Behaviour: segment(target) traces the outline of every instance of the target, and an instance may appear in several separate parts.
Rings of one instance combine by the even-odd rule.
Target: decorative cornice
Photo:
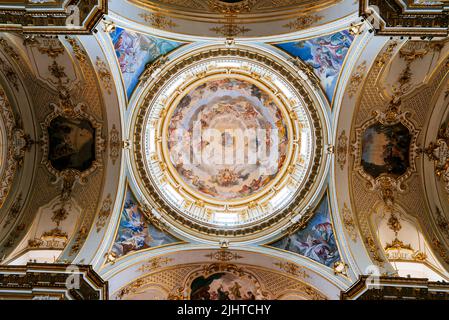
[[[0,6],[0,31],[8,31],[21,32],[27,34],[58,34],[62,33],[71,34],[90,34],[92,30],[100,19],[107,13],[107,0],[86,0],[80,1],[72,0],[68,1],[59,0],[53,1],[51,5],[47,3],[35,3],[38,1],[24,1],[20,3],[14,2],[15,8],[13,9],[9,6]]]
[[[211,260],[215,260],[223,262],[225,262],[242,259],[243,257],[238,254],[233,252],[226,247],[225,247],[218,250],[210,253],[205,256],[211,259]]]
[[[449,300],[449,283],[443,282],[432,282],[424,279],[393,277],[388,277],[382,276],[375,279],[375,285],[373,286],[370,280],[371,276],[363,275],[365,276],[360,276],[359,280],[350,288],[346,291],[341,293],[341,300],[426,300]]]
[[[414,1],[382,0],[360,0],[360,15],[366,18],[372,25],[377,35],[402,36],[441,36],[445,37],[448,35],[449,23],[449,12],[447,4],[440,1],[427,1],[417,6]]]
[[[2,296],[9,298],[13,297],[16,299],[52,299],[63,300],[67,299],[72,300],[108,300],[108,284],[93,270],[91,266],[58,264],[28,264],[25,266],[0,266],[0,300]]]

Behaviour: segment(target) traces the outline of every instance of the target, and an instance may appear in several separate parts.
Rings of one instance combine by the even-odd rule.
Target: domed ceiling
[[[176,225],[180,222],[207,236],[214,234],[233,236],[245,236],[279,223],[284,225],[289,222],[283,220],[287,211],[300,212],[321,180],[320,174],[324,169],[323,153],[320,147],[323,143],[326,122],[324,108],[320,103],[319,97],[305,80],[299,77],[290,77],[288,71],[292,67],[265,53],[253,57],[248,47],[243,46],[230,51],[206,46],[196,53],[193,60],[191,55],[182,56],[166,64],[159,74],[167,73],[170,81],[147,82],[137,110],[135,138],[137,171],[149,199],[157,203],[162,200],[169,205],[163,209]]]
[[[29,35],[2,33],[0,37],[0,197],[0,264],[21,265],[30,261],[90,265],[108,284],[112,299],[188,299],[215,298],[221,283],[232,299],[337,299],[363,275],[416,276],[433,280],[449,279],[448,188],[448,40],[375,36],[374,16],[360,17],[358,1],[265,0],[261,1],[114,0],[108,3],[110,9],[91,35]],[[228,281],[233,281],[249,291],[232,292]]]

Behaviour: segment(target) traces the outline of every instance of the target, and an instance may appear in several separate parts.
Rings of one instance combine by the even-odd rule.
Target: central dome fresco
[[[231,236],[235,239],[251,239],[261,232],[269,232],[271,227],[289,224],[302,215],[322,180],[320,175],[326,163],[321,161],[323,141],[323,117],[316,93],[307,81],[306,77],[278,58],[254,53],[254,50],[213,48],[198,52],[190,56],[174,59],[145,84],[133,125],[136,171],[136,181],[141,184],[144,197],[164,221],[180,230],[210,239]]]
[[[274,182],[287,157],[288,145],[288,128],[282,112],[271,95],[256,85],[248,81],[235,78],[218,78],[201,84],[186,94],[175,108],[168,125],[168,151],[171,164],[181,179],[180,183],[186,184],[193,192],[197,192],[213,201],[241,200],[247,197],[255,195]]]

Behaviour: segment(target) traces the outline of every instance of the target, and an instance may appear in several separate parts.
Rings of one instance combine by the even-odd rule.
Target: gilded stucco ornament
[[[351,76],[349,82],[347,91],[350,98],[353,98],[357,93],[360,88],[363,81],[365,77],[367,70],[367,65],[366,61],[364,61],[360,64],[359,64],[354,72]]]
[[[161,55],[157,60],[147,64],[144,71],[140,76],[139,79],[140,85],[144,85],[149,79],[153,79],[157,77],[158,74],[162,69],[165,64],[169,62],[169,58],[165,55]]]
[[[292,21],[282,26],[285,28],[288,28],[293,31],[297,31],[306,29],[323,19],[323,17],[318,15],[305,15],[299,17]]]
[[[76,39],[77,38],[71,37],[67,37],[66,40],[70,45],[77,60],[81,63],[82,63],[86,62],[87,58],[87,54],[85,50],[84,50]]]
[[[4,223],[3,228],[5,228],[12,223],[17,219],[19,214],[23,207],[23,198],[22,193],[20,193],[15,200],[13,204],[9,209]]]
[[[164,266],[172,262],[173,260],[172,258],[162,257],[156,257],[151,259],[141,266],[138,270],[143,273],[146,273],[151,272]]]
[[[339,275],[348,276],[348,265],[342,261],[339,261],[335,263],[333,267],[335,276],[336,275]]]
[[[235,260],[235,261],[244,258],[237,253],[236,253],[230,250],[226,247],[223,247],[218,250],[205,255],[212,260],[215,260],[223,262],[227,262]]]
[[[148,23],[153,27],[160,29],[170,29],[179,26],[175,23],[169,18],[159,13],[142,13],[138,15],[145,20],[144,21]]]
[[[17,127],[17,120],[16,120],[11,106],[5,92],[0,87],[0,141],[1,145],[0,150],[0,208],[2,207],[9,193],[17,170],[22,162],[27,145],[23,131]]]
[[[412,94],[401,95],[410,88],[409,84],[416,79],[407,77],[407,67],[412,61],[411,70],[423,60],[428,46],[421,42],[422,45],[414,45],[409,42],[404,46],[395,39],[387,42],[380,52],[365,78],[364,83],[352,120],[354,124],[351,134],[352,141],[358,143],[352,146],[352,152],[356,158],[351,166],[354,170],[350,172],[351,190],[351,206],[361,237],[373,262],[386,269],[391,268],[385,256],[385,246],[380,243],[369,222],[377,214],[373,209],[378,205],[389,212],[400,207],[409,214],[430,223],[432,220],[429,214],[428,202],[423,195],[422,183],[419,173],[419,155],[422,155],[418,140],[432,109],[421,101],[432,101],[434,93],[433,89],[443,82],[447,67],[444,60],[439,68],[422,85],[417,85]],[[400,97],[393,97],[393,101],[385,101],[385,83],[381,79],[400,79],[397,92]],[[372,146],[372,149],[366,148],[366,159],[373,164],[388,165],[385,167],[362,164],[363,148],[363,140],[366,146]],[[388,67],[395,55],[395,60],[400,62],[400,69]],[[402,159],[399,161],[384,161],[385,157]],[[402,136],[407,138],[401,140],[402,146],[397,141]],[[424,258],[418,254],[417,259]],[[396,132],[389,130],[394,127]],[[402,164],[399,168],[395,163]],[[384,104],[385,108],[378,108]]]
[[[281,270],[296,277],[300,278],[305,279],[310,277],[305,268],[296,264],[290,262],[286,262],[280,261],[279,262],[275,262],[274,265],[276,266]]]
[[[436,142],[431,142],[428,147],[423,150],[423,151],[427,156],[429,160],[434,162],[435,173],[436,177],[442,181],[444,185],[446,191],[449,195],[449,125],[444,124],[439,131]]]
[[[102,156],[105,146],[102,136],[102,124],[93,116],[86,112],[88,106],[83,103],[74,104],[68,92],[62,91],[60,94],[60,100],[57,104],[52,102],[50,106],[53,110],[45,119],[41,124],[42,132],[41,144],[43,153],[42,163],[55,178],[55,184],[61,180],[71,183],[70,190],[74,182],[85,183],[88,176],[98,169],[102,168]],[[64,145],[64,141],[56,140],[62,144],[56,145],[51,139],[53,133],[58,135],[59,131],[50,130],[54,124],[55,119],[58,121],[56,129],[66,126],[70,128],[74,134],[79,134],[81,143],[88,142],[93,144],[91,156],[88,162],[88,166],[78,163],[76,158],[68,160],[64,162],[58,160],[65,156],[76,156],[84,145],[77,146],[69,145]],[[91,128],[86,129],[81,126],[90,124]],[[54,158],[52,158],[52,146],[54,153]],[[81,140],[84,138],[90,141]],[[84,123],[79,124],[80,120]],[[83,131],[84,129],[89,132]]]
[[[96,230],[98,234],[105,226],[112,212],[113,206],[113,202],[111,196],[111,194],[108,194],[108,195],[103,201],[100,211],[98,215],[98,219],[96,223]]]
[[[336,152],[336,156],[335,154],[337,164],[338,164],[341,170],[343,170],[347,162],[348,149],[348,138],[344,129],[340,134],[337,141]]]
[[[350,237],[353,242],[357,242],[357,225],[355,221],[354,220],[352,211],[351,211],[346,203],[344,203],[344,206],[342,210],[342,221],[344,226]]]
[[[449,222],[445,215],[444,216],[439,207],[436,207],[435,210],[436,222],[438,226],[445,236],[449,239]]]
[[[123,148],[123,142],[121,139],[120,133],[117,128],[115,124],[114,123],[109,134],[109,156],[113,164],[114,165],[115,165],[120,156],[122,148]]]
[[[65,1],[61,0],[44,1],[12,1],[14,5],[8,5],[8,2],[0,8],[0,31],[12,31],[31,34],[55,34],[59,33],[74,34],[90,34],[92,30],[97,23],[107,11],[108,1],[104,0]]]
[[[252,0],[230,1],[212,0],[208,0],[207,2],[211,10],[217,12],[227,15],[234,15],[236,14],[250,12],[258,1],[256,0]]]
[[[394,192],[404,192],[406,187],[405,182],[416,170],[415,158],[419,155],[419,148],[417,144],[417,139],[420,132],[410,120],[410,113],[400,111],[401,100],[393,100],[384,112],[377,110],[373,112],[373,117],[367,121],[360,127],[356,129],[355,143],[352,146],[352,152],[355,157],[353,170],[357,172],[369,183],[370,190],[379,192],[383,201],[391,205],[394,200]],[[377,151],[368,150],[374,143],[370,144],[368,139],[372,139],[374,135],[375,140],[376,138],[384,138],[388,140],[388,146],[384,152],[389,152],[392,159],[391,163],[385,163],[385,158],[373,164],[377,158],[373,158]],[[400,135],[407,136],[406,142],[402,142],[400,150],[394,149],[399,146],[398,142],[394,142]],[[395,168],[396,157],[404,157],[403,161],[408,165]],[[401,132],[397,134],[396,132],[391,133],[393,129]],[[373,135],[369,135],[372,131]]]
[[[58,104],[51,102],[52,113],[48,114],[41,126],[43,134],[40,142],[43,153],[42,163],[53,176],[55,184],[61,183],[58,207],[54,211],[57,227],[46,236],[55,238],[62,243],[62,249],[66,246],[68,239],[59,228],[59,222],[65,219],[68,213],[67,208],[70,204],[72,193],[76,183],[86,184],[88,176],[103,167],[102,156],[105,147],[104,140],[101,135],[103,125],[94,117],[86,112],[87,107],[84,103],[74,104],[69,94],[62,85]],[[80,248],[83,239],[87,234],[87,228],[83,225],[75,238],[75,243],[71,249],[71,254]],[[32,243],[37,247],[40,243]]]
[[[113,80],[111,72],[109,70],[105,61],[101,60],[101,58],[97,56],[95,64],[97,68],[97,73],[104,88],[109,95],[111,95],[113,87]]]

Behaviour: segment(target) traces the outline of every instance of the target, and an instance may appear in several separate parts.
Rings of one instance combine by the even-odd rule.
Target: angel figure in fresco
[[[245,102],[243,108],[244,106],[244,111],[242,114],[244,119],[252,119],[259,115],[258,114],[255,108],[251,103],[247,102]]]
[[[330,243],[335,240],[334,239],[333,231],[332,226],[330,222],[324,222],[315,226],[314,228],[316,231],[320,236],[323,239],[328,243]]]
[[[264,185],[272,178],[269,177],[261,176],[257,179],[253,179],[249,186],[245,184],[240,190],[239,193],[242,195],[247,195],[252,193],[258,190]]]
[[[334,259],[336,245],[332,229],[332,225],[327,222],[316,225],[313,228],[313,233],[310,235],[308,235],[306,241],[299,241],[297,244],[299,250],[303,252],[304,255],[316,261],[318,261],[328,266]]]
[[[153,240],[148,230],[148,227],[136,203],[129,200],[125,203],[119,227],[119,235],[115,245],[116,249],[118,249],[120,255],[126,255],[128,252],[148,248]]]
[[[210,293],[210,299],[208,300],[218,300],[218,296],[217,292],[214,291]]]
[[[218,300],[230,300],[229,296],[229,292],[224,290],[223,285],[219,285],[221,286],[217,289],[218,296]]]
[[[226,168],[222,170],[219,170],[219,172],[216,176],[212,177],[212,182],[216,183],[221,186],[229,186],[238,184],[240,178],[239,174],[235,172],[231,169]]]
[[[173,43],[165,40],[139,34],[122,30],[120,30],[120,34],[114,44],[114,48],[116,52],[119,62],[120,68],[123,73],[134,74],[139,66],[146,60],[149,62],[153,61],[158,57],[167,52],[171,51],[174,47]]]
[[[133,37],[130,33],[122,32],[117,40],[114,45],[114,48],[117,54],[118,59],[121,71],[124,73],[135,73],[135,63],[137,62],[136,51],[136,45],[137,37],[135,36]]]
[[[200,179],[200,181],[197,187],[198,187],[198,190],[205,194],[207,194],[214,197],[218,196],[219,194],[216,189],[215,187],[211,187],[207,185],[203,182]]]
[[[351,40],[344,33],[339,33],[331,36],[318,38],[319,39],[313,39],[309,41],[313,58],[308,61],[318,72],[322,77],[332,77],[338,74],[340,67],[347,52],[351,44]]]
[[[327,77],[335,75],[338,71],[338,64],[333,61],[331,56],[328,51],[324,49],[321,47],[314,47],[313,52],[313,57],[312,64],[314,68],[318,70],[319,74],[324,76]]]
[[[240,300],[241,298],[241,294],[240,290],[242,287],[239,283],[235,281],[233,286],[232,286],[230,290],[234,297],[234,300]]]

